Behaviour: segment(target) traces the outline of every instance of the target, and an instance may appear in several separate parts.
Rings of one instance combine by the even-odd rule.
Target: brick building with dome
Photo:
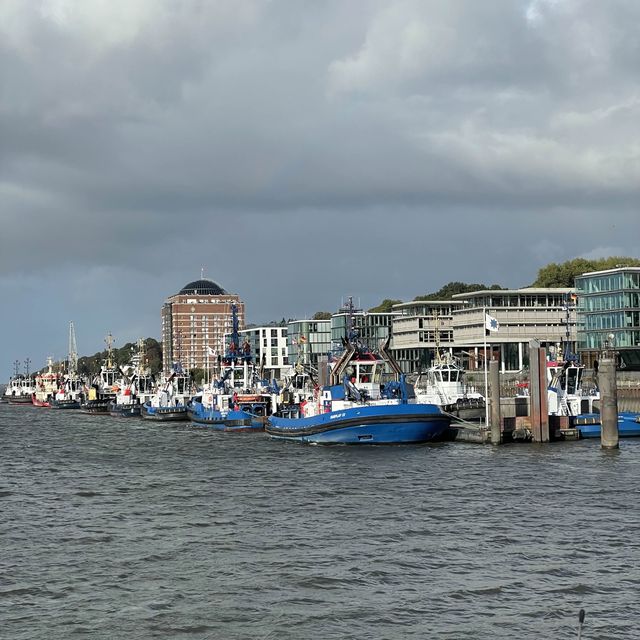
[[[162,308],[163,372],[168,375],[175,364],[179,363],[185,371],[197,368],[214,367],[217,363],[217,356],[225,353],[225,335],[232,332],[232,306],[236,305],[239,329],[243,329],[245,325],[245,306],[237,294],[230,294],[212,280],[202,278],[187,284],[177,293],[167,298]]]

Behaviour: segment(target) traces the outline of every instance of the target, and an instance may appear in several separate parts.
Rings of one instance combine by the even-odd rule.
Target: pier
[[[614,449],[619,447],[619,411],[640,412],[640,377],[633,377],[628,374],[624,379],[618,380],[615,351],[607,344],[601,354],[597,380],[601,398],[592,404],[598,409],[596,414],[570,415],[550,415],[547,399],[546,363],[544,350],[532,341],[530,375],[527,387],[528,395],[503,396],[501,392],[506,386],[501,378],[498,361],[489,362],[489,381],[487,398],[489,422],[471,423],[453,419],[447,434],[447,440],[454,441],[497,445],[513,442],[544,443],[577,440],[581,438],[579,425],[600,425],[600,441],[603,449]]]

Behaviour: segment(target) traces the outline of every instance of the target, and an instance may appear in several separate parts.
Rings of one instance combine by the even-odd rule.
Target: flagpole
[[[483,307],[483,320],[484,344],[484,355],[483,359],[484,365],[484,375],[485,397],[485,427],[488,428],[489,420],[489,407],[488,384],[487,357],[487,318],[486,307]]]

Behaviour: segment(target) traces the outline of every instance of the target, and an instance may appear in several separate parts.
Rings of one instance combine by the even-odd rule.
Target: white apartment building
[[[257,366],[263,365],[264,369],[264,377],[269,380],[274,379],[281,381],[290,368],[287,344],[287,335],[288,331],[286,326],[263,326],[244,329],[239,331],[241,343],[248,341]]]

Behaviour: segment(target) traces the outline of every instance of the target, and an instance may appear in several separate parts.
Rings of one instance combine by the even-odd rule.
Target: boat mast
[[[71,377],[77,375],[78,359],[76,340],[74,325],[73,321],[71,321],[69,327],[69,335],[68,358],[68,373]]]
[[[138,371],[138,375],[141,376],[147,373],[146,350],[146,345],[144,339],[140,338],[137,343],[138,351],[138,361],[137,365]]]
[[[434,331],[435,355],[435,364],[442,364],[442,360],[440,352],[440,345],[439,320],[438,311],[436,307],[434,310],[434,322],[435,326]]]
[[[112,334],[109,332],[105,339],[105,343],[107,344],[107,368],[109,369],[113,368],[112,351],[112,345],[114,340]]]

